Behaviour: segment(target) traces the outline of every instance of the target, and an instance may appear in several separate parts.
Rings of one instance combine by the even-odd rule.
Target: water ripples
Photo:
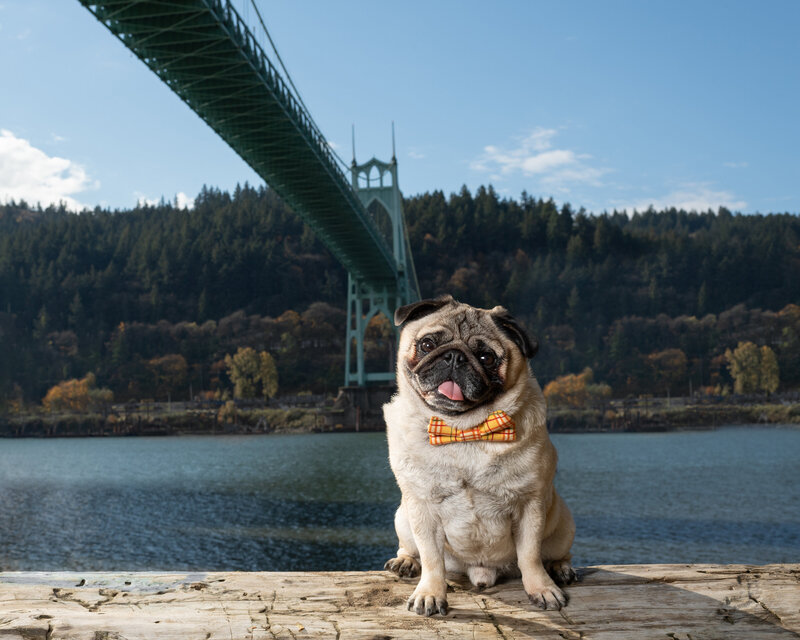
[[[389,468],[384,434],[326,434],[301,436],[279,436],[45,440],[8,440],[0,442],[0,570],[264,570],[268,571],[377,569],[396,550],[392,519],[400,497]],[[800,431],[789,429],[734,429],[700,433],[598,435],[559,435],[553,438],[561,452],[557,485],[575,515],[578,533],[573,550],[576,564],[727,562],[797,562],[800,558]]]

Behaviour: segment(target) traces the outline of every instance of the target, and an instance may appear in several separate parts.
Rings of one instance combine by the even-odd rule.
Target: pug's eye
[[[434,341],[428,337],[424,337],[419,343],[419,350],[423,353],[428,353],[434,349],[436,345]]]
[[[492,352],[484,351],[477,356],[482,365],[489,367],[493,366],[496,362],[496,356]]]

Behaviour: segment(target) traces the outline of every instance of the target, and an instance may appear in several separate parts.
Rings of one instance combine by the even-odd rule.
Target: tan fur
[[[445,571],[466,572],[478,587],[491,586],[499,575],[520,575],[531,601],[542,608],[557,609],[566,604],[565,596],[545,570],[545,562],[564,583],[574,577],[569,561],[574,529],[572,515],[553,487],[557,455],[546,430],[546,408],[542,392],[518,346],[493,324],[490,314],[506,311],[501,308],[480,312],[478,325],[457,327],[455,319],[469,306],[455,303],[409,323],[402,330],[398,356],[398,392],[384,408],[391,466],[403,496],[395,521],[399,544],[397,558],[388,561],[386,567],[408,576],[421,566],[421,580],[407,604],[419,614],[447,613]],[[516,422],[517,438],[514,442],[468,442],[433,446],[428,442],[427,425],[434,412],[424,401],[405,364],[414,357],[415,343],[433,328],[448,330],[468,343],[470,336],[460,335],[464,329],[500,345],[504,353],[503,390],[493,401],[456,416],[441,416],[452,426],[461,429],[473,427],[494,410],[505,410]]]

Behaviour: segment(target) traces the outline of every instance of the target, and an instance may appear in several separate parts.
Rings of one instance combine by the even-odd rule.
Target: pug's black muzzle
[[[491,390],[491,383],[482,366],[473,353],[468,348],[450,344],[446,344],[436,348],[424,356],[411,371],[416,376],[422,391],[429,392],[435,390],[444,382],[451,380],[458,384],[464,396],[464,401],[455,401],[443,396],[436,398],[437,408],[444,408],[457,412],[466,410],[484,401]]]

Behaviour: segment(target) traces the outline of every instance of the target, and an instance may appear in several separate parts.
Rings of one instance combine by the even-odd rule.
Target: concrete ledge
[[[249,639],[302,638],[371,639],[475,638],[600,639],[615,640],[654,638],[665,640],[800,638],[800,564],[756,566],[732,565],[614,565],[583,568],[580,582],[566,589],[571,602],[565,610],[544,612],[531,609],[518,579],[477,593],[462,582],[451,582],[448,617],[423,618],[405,610],[404,604],[416,580],[400,580],[385,572],[248,573],[140,573],[0,572],[0,638],[55,640]]]

